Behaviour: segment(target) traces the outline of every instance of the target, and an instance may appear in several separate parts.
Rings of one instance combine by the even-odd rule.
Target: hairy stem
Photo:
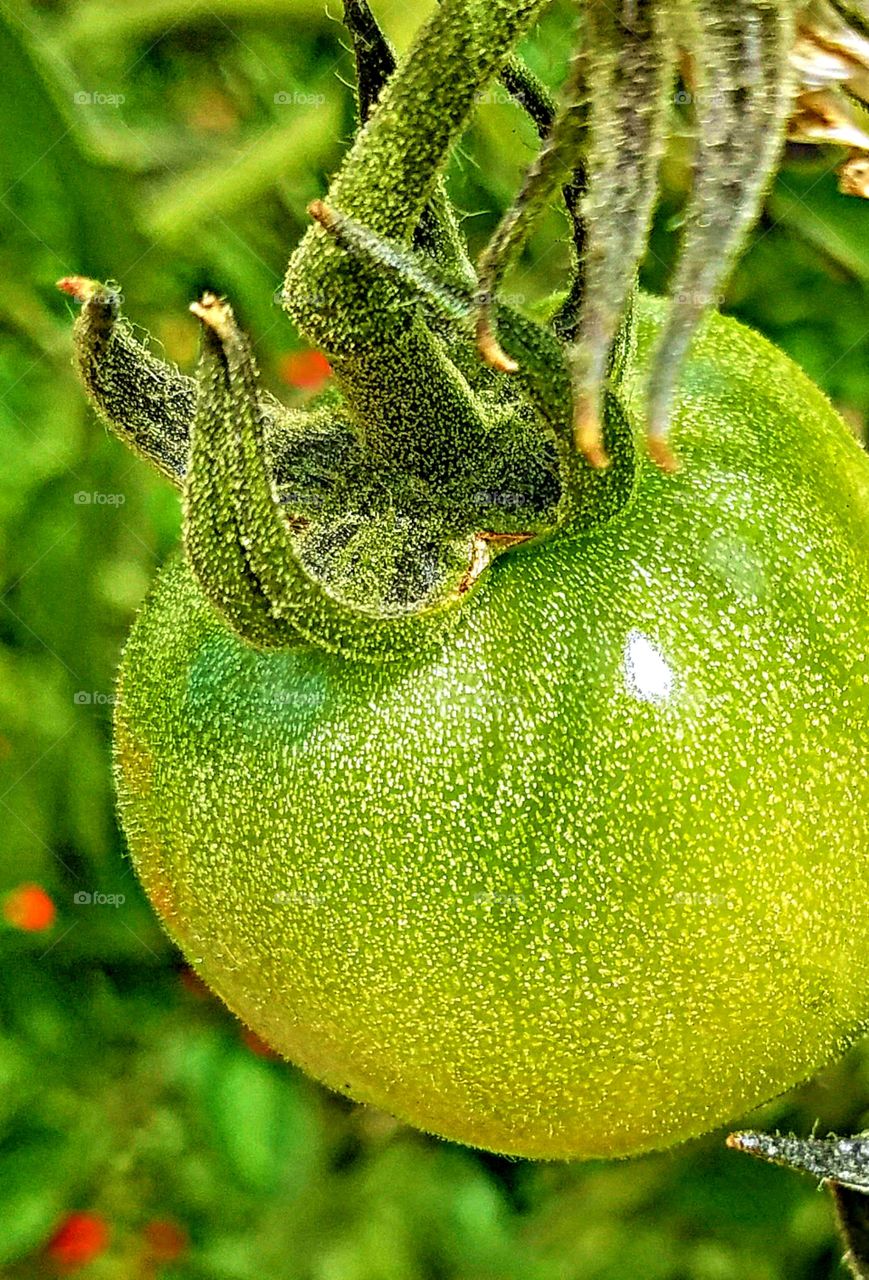
[[[357,73],[357,94],[360,122],[364,124],[372,114],[389,78],[397,68],[394,53],[372,12],[367,0],[344,0],[344,23],[352,40]],[[472,268],[443,181],[439,177],[414,233],[414,243],[441,262],[461,269],[470,275]]]
[[[412,470],[425,479],[463,473],[492,446],[488,428],[435,336],[423,325],[415,299],[368,263],[352,257],[320,227],[311,228],[289,262],[284,293],[287,309],[308,338],[330,355],[350,410],[357,416],[364,442],[376,456]],[[424,27],[409,55],[389,80],[374,111],[347,156],[330,189],[330,203],[388,239],[409,241],[437,182],[450,149],[471,114],[479,91],[498,73],[513,44],[546,0],[446,0]],[[389,371],[386,377],[373,378],[373,368]]]
[[[537,537],[566,526],[579,531],[609,520],[630,497],[636,478],[636,451],[631,427],[615,396],[607,396],[603,425],[615,464],[607,470],[591,470],[573,448],[571,379],[560,340],[547,329],[502,305],[497,311],[499,328],[517,365],[516,384],[536,410],[554,442],[558,458],[562,492],[554,523],[532,530]],[[312,214],[345,249],[401,282],[469,337],[473,333],[476,313],[476,297],[461,279],[438,273],[408,247],[384,239],[356,221],[318,201],[312,207]],[[611,375],[616,382],[629,356],[632,312],[629,308],[612,351]]]

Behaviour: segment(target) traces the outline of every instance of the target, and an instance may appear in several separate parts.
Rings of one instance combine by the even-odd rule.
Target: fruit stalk
[[[290,260],[284,286],[284,307],[308,339],[328,353],[347,404],[372,455],[434,482],[478,466],[477,455],[491,435],[466,382],[446,358],[443,348],[396,285],[364,261],[354,260],[318,226],[308,232]],[[500,71],[518,38],[544,6],[541,0],[446,0],[424,27],[412,49],[392,77],[330,187],[329,204],[388,240],[407,243],[417,226],[452,147],[471,114],[479,94]],[[341,307],[328,304],[340,296]]]

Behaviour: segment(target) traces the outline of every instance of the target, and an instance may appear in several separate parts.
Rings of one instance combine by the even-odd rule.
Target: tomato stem
[[[284,287],[285,308],[309,340],[327,353],[367,449],[383,464],[394,463],[432,482],[478,469],[480,452],[491,448],[491,426],[466,379],[401,287],[367,262],[349,255],[318,226],[311,229],[290,259]],[[329,204],[369,228],[374,235],[405,244],[415,233],[451,149],[469,119],[479,94],[502,68],[516,41],[545,5],[542,0],[447,0],[424,26],[413,48],[389,80],[374,110],[330,186]]]

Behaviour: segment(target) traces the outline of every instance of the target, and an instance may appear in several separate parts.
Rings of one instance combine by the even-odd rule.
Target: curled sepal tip
[[[479,310],[475,323],[475,339],[478,352],[482,360],[497,372],[510,373],[517,373],[520,365],[504,351],[495,333],[491,299],[478,297],[477,304]]]
[[[112,431],[179,488],[186,467],[190,428],[194,415],[196,395],[195,380],[180,373],[176,367],[159,359],[136,339],[128,322],[121,315],[122,295],[115,285],[80,276],[67,276],[57,282],[57,288],[83,306],[74,326],[75,361],[80,377],[94,406]]]
[[[75,301],[82,304],[90,300],[101,290],[108,292],[107,286],[101,285],[98,281],[82,276],[66,276],[56,282],[56,287]]]
[[[252,353],[227,301],[207,293],[190,307],[204,325],[197,411],[191,442],[189,468],[185,486],[185,548],[200,588],[223,619],[242,639],[258,648],[273,649],[307,641],[346,656],[374,661],[404,656],[436,640],[478,582],[493,553],[482,538],[468,537],[463,563],[457,563],[451,580],[436,598],[419,601],[414,608],[391,607],[377,598],[365,603],[336,595],[329,583],[314,576],[303,563],[299,539],[316,537],[316,529],[296,520],[274,493],[266,452],[265,421]],[[359,556],[370,561],[377,553],[363,544]],[[383,539],[375,550],[384,555]],[[372,524],[372,539],[379,533]]]
[[[601,419],[601,405],[596,401],[592,407],[584,397],[575,407],[573,425],[573,436],[575,448],[584,457],[591,467],[597,470],[606,470],[610,465],[610,458],[604,446]]]
[[[204,324],[203,344],[198,373],[199,392],[184,486],[184,541],[187,558],[201,589],[223,619],[247,642],[261,649],[282,648],[299,636],[293,627],[276,616],[251,564],[247,550],[242,488],[244,479],[239,464],[234,391],[224,348],[230,332],[227,314],[213,295],[207,294],[189,308]]]

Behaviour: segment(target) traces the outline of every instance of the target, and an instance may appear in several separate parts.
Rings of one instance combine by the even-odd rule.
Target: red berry
[[[27,931],[42,931],[51,927],[55,921],[56,911],[54,902],[41,886],[34,884],[22,884],[7,894],[3,902],[2,913],[6,921],[15,928]]]
[[[152,1259],[159,1262],[172,1262],[184,1253],[188,1244],[188,1238],[184,1229],[172,1220],[152,1220],[143,1229],[149,1253]]]
[[[331,375],[332,369],[326,356],[318,350],[308,350],[287,354],[280,362],[279,371],[280,377],[289,385],[303,391],[315,391],[323,387]]]
[[[85,1212],[75,1212],[69,1214],[61,1224],[47,1246],[47,1254],[55,1262],[67,1268],[73,1269],[86,1265],[105,1251],[109,1238],[108,1226],[102,1216]]]

